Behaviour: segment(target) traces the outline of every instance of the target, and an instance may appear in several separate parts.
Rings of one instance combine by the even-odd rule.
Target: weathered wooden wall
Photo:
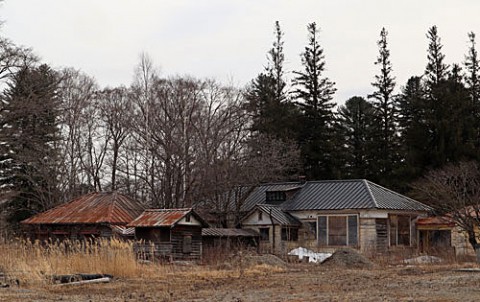
[[[171,229],[170,230],[170,241],[160,241],[161,236],[160,232],[165,231],[165,228],[136,228],[136,240],[144,240],[144,244],[136,244],[135,249],[137,253],[143,253],[151,256],[152,252],[155,257],[159,257],[174,260],[197,260],[201,258],[202,254],[202,245],[201,226],[196,226],[178,225]],[[185,250],[186,241],[190,242],[188,251]],[[185,238],[190,236],[191,240],[187,238]]]
[[[114,235],[110,226],[105,224],[74,224],[70,225],[54,224],[44,224],[40,225],[32,225],[24,226],[24,232],[26,237],[32,240],[38,240],[42,241],[47,240],[82,240],[96,238],[110,238]]]

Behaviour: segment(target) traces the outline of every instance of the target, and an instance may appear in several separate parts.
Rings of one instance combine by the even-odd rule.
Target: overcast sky
[[[315,21],[320,28],[320,42],[326,57],[326,75],[335,82],[338,90],[334,100],[342,102],[354,95],[365,96],[372,92],[371,83],[377,71],[374,61],[378,53],[376,44],[382,26],[387,28],[394,73],[397,79],[397,90],[411,75],[422,75],[426,64],[427,31],[430,26],[437,25],[448,63],[463,62],[468,45],[467,33],[474,30],[480,37],[480,0],[443,1],[439,0],[330,0],[315,0],[309,1],[291,0],[91,0],[5,0],[0,9],[0,19],[5,20],[1,34],[17,44],[30,47],[47,63],[55,67],[73,67],[95,77],[101,86],[130,85],[141,51],[149,54],[164,76],[188,74],[200,78],[208,77],[243,86],[256,76],[266,64],[266,54],[273,41],[274,21],[279,20],[284,33],[286,63],[284,68],[289,71],[301,69],[300,55],[307,41],[306,24]]]

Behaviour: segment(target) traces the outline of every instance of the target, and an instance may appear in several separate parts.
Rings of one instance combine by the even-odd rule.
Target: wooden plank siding
[[[40,225],[30,225],[24,226],[25,237],[33,241],[38,240],[42,241],[53,240],[53,241],[60,240],[83,240],[97,238],[112,238],[114,235],[110,226],[105,224],[74,224],[70,225],[64,224],[42,224]]]
[[[154,257],[169,260],[197,260],[201,258],[202,252],[202,239],[201,232],[202,228],[199,226],[181,225],[177,225],[173,228],[157,227],[146,227],[136,228],[136,239],[141,241],[143,243],[136,243],[134,246],[135,252],[140,256],[144,255],[148,257]],[[169,240],[167,241],[167,236],[164,232],[169,232]]]

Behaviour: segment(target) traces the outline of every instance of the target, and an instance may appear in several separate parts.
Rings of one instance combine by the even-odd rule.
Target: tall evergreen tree
[[[460,67],[455,64],[449,73],[449,66],[444,62],[445,56],[441,51],[443,47],[435,25],[429,29],[427,36],[429,38],[428,57],[428,62],[425,73],[426,78],[425,83],[426,92],[424,114],[425,112],[425,127],[429,134],[426,140],[425,149],[428,155],[426,165],[429,169],[438,168],[448,163],[456,162],[465,159],[469,159],[475,156],[472,149],[473,135],[472,129],[473,125],[473,121],[470,117],[475,110],[469,98],[468,92],[463,83]]]
[[[377,156],[378,172],[380,176],[379,183],[387,183],[391,178],[392,174],[398,161],[398,144],[396,126],[396,107],[393,93],[395,86],[395,79],[392,73],[392,64],[390,60],[390,53],[387,40],[388,33],[385,28],[382,28],[377,44],[379,48],[379,54],[374,64],[380,66],[380,73],[375,76],[375,81],[371,84],[376,90],[368,97],[374,99],[373,104],[375,109],[378,128],[375,135],[377,143],[376,152]]]
[[[373,145],[373,132],[375,128],[375,120],[374,107],[362,97],[355,96],[346,101],[345,105],[340,107],[338,111],[339,117],[339,122],[342,132],[345,137],[345,157],[346,165],[344,175],[350,178],[366,178],[373,181],[377,181],[374,169],[375,165],[374,160],[375,157]]]
[[[0,108],[2,125],[0,132],[2,155],[0,163],[1,183],[2,190],[7,198],[5,205],[11,222],[15,223],[39,211],[43,211],[54,205],[58,197],[56,180],[58,161],[56,143],[59,138],[58,118],[57,77],[55,72],[46,65],[42,65],[37,68],[26,67],[17,72],[8,86],[3,96],[3,101]]]
[[[476,37],[474,32],[470,32],[468,35],[470,44],[467,55],[465,57],[464,65],[466,70],[464,75],[465,85],[468,91],[472,107],[473,107],[473,129],[472,129],[475,142],[475,146],[477,150],[480,148],[480,63],[477,52],[476,47]]]
[[[411,160],[410,171],[414,175],[419,176],[428,170],[439,168],[448,163],[471,159],[477,157],[474,146],[475,136],[475,120],[473,116],[475,109],[464,83],[460,66],[454,63],[450,72],[448,64],[444,63],[445,57],[442,51],[443,47],[436,26],[429,28],[427,35],[429,42],[427,57],[428,61],[425,72],[424,83],[424,93],[416,113],[409,121],[414,126],[403,125],[403,137],[410,139],[414,139],[415,143],[410,142],[410,160],[407,156],[406,164]],[[403,109],[405,117],[406,109]]]
[[[275,21],[275,38],[272,47],[268,53],[269,64],[266,69],[267,72],[274,81],[274,94],[275,100],[279,103],[286,101],[287,94],[285,90],[286,84],[284,77],[284,73],[283,66],[285,58],[283,48],[284,43],[283,38],[284,34],[281,29],[279,21]]]
[[[398,122],[400,135],[399,139],[401,159],[402,164],[399,167],[398,175],[401,182],[405,184],[419,177],[424,171],[425,163],[429,161],[427,152],[425,152],[425,145],[428,140],[429,134],[426,130],[425,103],[425,91],[422,78],[417,76],[409,78],[406,85],[402,88],[402,92],[398,98]]]
[[[428,61],[425,72],[427,93],[429,93],[432,98],[433,89],[434,87],[447,79],[449,67],[448,65],[444,63],[445,56],[442,51],[443,45],[441,44],[441,40],[438,34],[437,26],[432,26],[428,31],[427,36],[429,43],[427,57]]]
[[[284,64],[283,41],[283,34],[278,21],[275,24],[275,38],[272,47],[268,52],[268,64],[264,71],[256,77],[248,88],[245,96],[247,100],[246,108],[252,116],[253,122],[251,130],[256,133],[283,140],[287,140],[295,138],[295,131],[296,109],[289,99],[286,90],[286,83],[284,77],[283,62]]]
[[[337,138],[334,130],[335,118],[332,110],[334,106],[332,99],[336,90],[332,81],[323,75],[325,68],[325,58],[321,47],[318,40],[318,30],[315,23],[311,23],[307,25],[308,33],[308,43],[304,51],[301,55],[304,70],[293,72],[296,76],[293,81],[295,86],[294,95],[302,113],[301,122],[302,129],[299,134],[299,137],[306,176],[311,179],[317,179],[338,178],[339,174],[335,149]]]
[[[476,37],[474,32],[470,32],[468,35],[470,43],[470,46],[468,50],[468,53],[465,58],[464,64],[466,71],[465,78],[466,88],[469,90],[470,98],[477,108],[476,112],[476,116],[478,119],[480,113],[478,109],[480,106],[479,102],[480,94],[480,63],[477,52],[476,47]]]

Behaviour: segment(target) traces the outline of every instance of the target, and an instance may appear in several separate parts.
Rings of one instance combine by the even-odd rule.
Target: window
[[[266,194],[266,202],[270,204],[278,204],[286,200],[286,193],[282,191],[267,191]]]
[[[408,216],[394,215],[389,216],[390,222],[390,245],[392,246],[401,245],[410,246],[411,230],[410,217]]]
[[[187,235],[183,237],[183,253],[186,254],[187,254],[191,253],[192,247],[192,237],[191,235]]]
[[[293,228],[283,227],[281,231],[281,240],[284,241],[297,241],[298,239],[298,228]]]
[[[259,211],[258,214],[258,221],[262,221],[263,219],[263,212]]]
[[[313,234],[316,239],[317,231],[317,222],[307,222],[307,225],[306,225],[309,232],[309,233]]]
[[[191,220],[191,215],[189,212],[187,215],[186,213],[185,220],[186,222],[190,222]]]
[[[325,246],[358,246],[358,219],[357,215],[326,215],[324,216],[318,216],[318,244]]]
[[[170,242],[171,238],[171,232],[170,228],[159,228],[160,235],[159,238],[160,242]]]
[[[261,241],[269,241],[269,228],[259,228],[260,238]]]

